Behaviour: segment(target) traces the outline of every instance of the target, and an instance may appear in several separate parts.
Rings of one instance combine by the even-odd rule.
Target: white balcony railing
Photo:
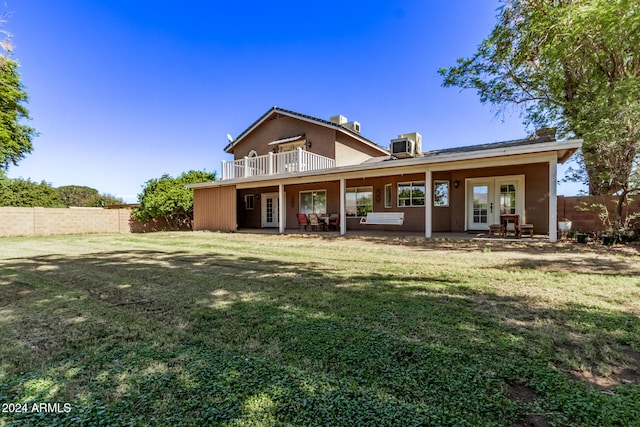
[[[222,180],[238,178],[269,175],[285,173],[312,171],[326,169],[335,167],[335,160],[297,148],[297,150],[275,154],[271,153],[261,156],[251,158],[247,157],[237,160],[228,162],[222,161]]]

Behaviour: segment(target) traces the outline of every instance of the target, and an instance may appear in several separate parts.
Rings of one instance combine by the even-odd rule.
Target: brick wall
[[[63,234],[94,233],[131,233],[131,209],[77,208],[42,208],[0,207],[0,236],[33,236]]]
[[[572,230],[587,232],[596,232],[603,231],[604,227],[603,223],[599,217],[599,209],[592,209],[588,211],[579,208],[589,204],[600,203],[606,203],[608,209],[612,220],[615,218],[615,212],[617,199],[610,197],[598,197],[592,196],[570,197],[558,196],[558,222],[565,218],[572,221]],[[635,196],[628,206],[623,209],[623,216],[626,217],[630,213],[640,212],[640,197]],[[636,221],[634,225],[640,228],[640,221]]]

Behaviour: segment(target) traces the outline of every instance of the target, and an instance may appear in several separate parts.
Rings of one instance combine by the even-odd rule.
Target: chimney
[[[535,138],[538,139],[551,142],[556,140],[556,128],[542,128],[535,131]]]

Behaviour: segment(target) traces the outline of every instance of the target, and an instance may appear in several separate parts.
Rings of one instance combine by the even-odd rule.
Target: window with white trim
[[[350,217],[362,217],[373,211],[373,187],[369,186],[370,187],[362,187],[346,188],[346,215]]]
[[[516,214],[516,184],[500,184],[500,214]]]
[[[425,206],[425,181],[421,182],[412,182],[398,183],[398,194],[397,198],[399,207]]]
[[[392,208],[392,184],[386,184],[384,188],[384,207],[387,208]]]
[[[300,192],[300,213],[307,214],[313,213],[320,214],[326,214],[326,190],[315,190],[313,191],[306,191]]]

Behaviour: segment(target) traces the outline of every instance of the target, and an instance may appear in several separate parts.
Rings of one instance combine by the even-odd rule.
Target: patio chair
[[[312,232],[315,229],[317,231],[319,227],[324,227],[324,223],[321,223],[319,219],[317,214],[313,213],[309,214],[309,224],[311,228]]]
[[[308,226],[309,226],[309,222],[307,218],[306,214],[299,213],[297,216],[299,226],[299,230],[304,227],[305,232],[306,231]]]
[[[329,219],[328,224],[329,231],[330,230],[335,229],[335,231],[339,231],[339,226],[340,216],[336,214],[332,214]]]

